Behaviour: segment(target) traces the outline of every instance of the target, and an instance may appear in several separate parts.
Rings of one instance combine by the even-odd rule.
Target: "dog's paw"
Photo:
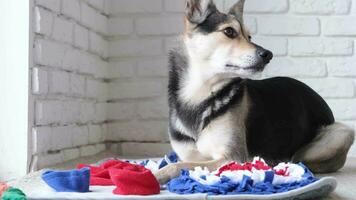
[[[158,181],[161,185],[165,184],[175,177],[179,176],[180,172],[180,168],[179,165],[175,164],[171,164],[161,169],[155,173],[154,174],[154,175]]]

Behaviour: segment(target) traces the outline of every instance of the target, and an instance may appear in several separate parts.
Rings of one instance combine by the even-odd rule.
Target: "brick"
[[[134,30],[133,19],[125,18],[120,18],[116,17],[118,18],[109,18],[108,24],[108,34],[112,36],[121,35],[127,35],[132,34]]]
[[[68,126],[63,126],[59,127],[53,127],[52,130],[52,138],[51,145],[54,150],[58,150],[72,147],[73,144],[72,143],[73,134],[72,129],[74,127]]]
[[[257,21],[255,17],[247,16],[244,19],[244,26],[246,27],[250,34],[256,34],[257,32]]]
[[[47,125],[55,123],[61,122],[61,118],[62,114],[63,106],[62,102],[58,101],[48,100],[37,100],[35,104],[35,125]]]
[[[46,152],[52,148],[51,143],[52,131],[50,127],[36,127],[32,129],[32,136],[33,148],[32,153],[35,154]]]
[[[102,78],[107,77],[107,73],[108,63],[104,61],[98,56],[97,55],[84,52],[81,52],[81,54],[78,61],[79,63],[79,70],[81,73],[93,75],[97,78]]]
[[[35,4],[40,5],[53,11],[58,12],[59,12],[60,8],[60,5],[61,1],[55,0],[36,0]]]
[[[144,157],[150,156],[150,157],[154,156],[158,156],[159,157],[164,155],[171,151],[171,147],[169,143],[136,143],[126,142],[121,144],[121,151],[122,155],[133,156],[146,156]]]
[[[77,21],[80,21],[80,2],[77,0],[63,0],[62,3],[62,7],[61,12],[65,15],[74,19]]]
[[[57,94],[64,94],[69,93],[69,75],[67,72],[57,71],[52,71],[50,72],[49,83],[49,89],[50,93]]]
[[[62,65],[63,58],[68,48],[67,46],[62,44],[46,40],[40,39],[35,41],[35,63],[37,64],[49,66],[54,67],[61,67]]]
[[[80,122],[85,123],[92,121],[95,119],[95,104],[90,102],[81,102],[80,105],[80,115],[79,113]]]
[[[165,98],[161,98],[159,99],[151,100],[147,100],[143,102],[140,102],[137,107],[137,114],[140,119],[167,119],[168,117],[168,100]]]
[[[354,90],[353,83],[351,80],[339,79],[327,78],[329,79],[303,79],[303,81],[321,95],[322,97],[327,98],[349,98],[354,96]]]
[[[84,3],[82,3],[81,10],[81,22],[85,25],[103,34],[106,34],[107,32],[107,17],[106,17]]]
[[[274,56],[283,56],[287,55],[288,49],[288,44],[287,39],[283,38],[278,38],[264,37],[258,36],[254,37],[253,35],[252,40],[252,42],[257,44],[273,52]]]
[[[168,0],[164,0],[164,7],[165,11],[172,12],[184,12],[185,6],[185,0],[173,0],[175,1]]]
[[[79,158],[80,154],[79,149],[77,148],[73,148],[71,149],[67,149],[63,150],[63,160],[64,162],[72,160]]]
[[[33,68],[32,71],[32,92],[35,94],[47,94],[48,92],[48,83],[49,85],[48,76],[48,72],[45,70],[41,68]]]
[[[79,72],[86,74],[90,74],[91,75],[95,74],[97,61],[100,58],[98,57],[93,55],[86,52],[80,52],[79,60],[77,59],[79,63]]]
[[[109,77],[109,70],[108,72],[109,68],[109,64],[108,62],[103,60],[100,58],[99,58],[94,61],[96,61],[96,65],[94,77],[100,79],[105,79]]]
[[[323,21],[322,32],[325,34],[323,35],[332,36],[356,36],[356,27],[355,25],[356,17],[352,17],[348,16],[348,17],[327,18]]]
[[[160,121],[152,121],[147,120],[143,121],[135,122],[137,121],[109,123],[108,126],[109,130],[107,139],[111,141],[143,141],[147,142],[158,141],[168,141],[167,124],[166,120]]]
[[[87,145],[89,146],[84,146],[80,147],[80,154],[82,157],[91,156],[96,154],[99,153],[95,145]]]
[[[332,0],[294,0],[289,2],[291,2],[291,9],[294,13],[303,14],[326,15],[329,14],[348,14],[351,3],[352,2],[349,0],[340,0],[336,1]]]
[[[107,148],[109,151],[118,155],[122,155],[121,150],[121,143],[107,143]]]
[[[356,4],[354,3],[352,3],[351,6],[351,12],[349,13],[353,14],[356,14]],[[356,146],[355,144],[354,146]]]
[[[327,102],[331,108],[335,115],[337,120],[355,120],[356,118],[356,111],[355,113],[356,107],[356,103],[355,99],[327,99]]]
[[[93,7],[97,9],[101,12],[104,12],[104,1],[107,1],[105,0],[87,0],[85,1]]]
[[[56,17],[54,20],[53,31],[52,37],[56,40],[57,40],[68,43],[72,43],[73,41],[73,28],[74,24],[71,22],[61,18]]]
[[[102,152],[106,150],[106,144],[97,144],[95,145],[98,153]]]
[[[103,140],[106,141],[107,139],[108,130],[107,123],[103,123],[102,125],[101,123],[101,127],[103,135]]]
[[[78,50],[73,48],[67,48],[64,53],[62,60],[61,68],[68,71],[76,71],[79,67],[79,62],[78,58],[80,58],[81,54],[82,53]]]
[[[292,59],[288,58],[276,58],[268,65],[264,71],[264,74],[270,77],[281,76],[304,77],[325,77],[327,74],[326,62],[320,59],[310,58],[296,58]]]
[[[162,11],[162,1],[160,0],[152,0],[148,1],[144,0],[129,0],[131,1],[123,0],[111,0],[111,14],[122,13],[158,13]]]
[[[110,120],[119,120],[130,119],[134,117],[136,112],[136,104],[131,102],[118,102],[116,103],[108,103],[107,106],[107,119]]]
[[[89,35],[90,47],[89,49],[100,56],[105,57],[109,56],[108,55],[108,42],[96,33],[90,32]]]
[[[108,15],[110,14],[111,6],[111,1],[107,0],[105,1],[104,2],[104,12],[107,16]]]
[[[356,77],[356,65],[355,67],[356,59],[354,58],[335,58],[328,61],[328,66],[329,74],[336,77]]]
[[[85,50],[88,50],[89,46],[89,34],[87,29],[81,26],[76,24],[75,26],[74,33],[74,45],[77,47],[81,48]]]
[[[107,117],[106,118],[107,114],[106,112],[107,104],[108,103],[98,103],[96,104],[95,105],[95,122],[102,122],[106,121]]]
[[[86,81],[84,76],[79,75],[75,74],[70,74],[70,94],[78,96],[85,96],[85,85]]]
[[[79,122],[80,118],[80,105],[79,101],[73,100],[71,101],[64,101],[63,104],[62,119],[61,121],[65,124],[70,124]]]
[[[77,127],[73,128],[73,145],[74,147],[81,146],[89,144],[89,138],[88,127],[86,126],[79,126],[81,127]]]
[[[258,21],[259,27],[258,27],[261,34],[266,35],[288,35],[292,36],[301,35],[318,35],[320,32],[320,28],[319,21],[317,18],[293,17],[279,17],[275,16],[277,17],[267,17],[259,18]]]
[[[111,61],[109,65],[109,69],[108,77],[112,79],[117,78],[124,78],[133,77],[135,73],[136,63],[135,61]]]
[[[288,1],[286,0],[266,0],[262,1],[258,0],[248,0],[250,1],[246,1],[245,10],[246,13],[280,13],[287,12],[288,10]],[[238,1],[234,0],[226,0],[225,3],[225,9],[228,10],[230,9],[232,5],[233,5]]]
[[[104,101],[107,99],[108,95],[108,84],[100,81],[88,79],[87,82],[87,97],[95,98],[96,99],[100,101]]]
[[[127,40],[123,40],[113,41],[113,42],[109,44],[109,47],[110,57],[135,56],[151,56],[158,55],[162,53],[162,41],[159,39],[139,39],[137,40],[133,39],[129,39]]]
[[[139,61],[138,64],[137,74],[140,76],[149,77],[167,77],[168,75],[168,60],[166,59],[156,59],[154,60],[147,60]]]
[[[52,33],[53,15],[48,11],[42,8],[38,7],[36,7],[35,10],[35,17],[34,32],[40,34],[47,35],[45,36],[50,36]]]
[[[164,18],[160,17],[157,17],[153,18],[141,18],[136,21],[136,30],[139,35],[168,35],[177,34],[183,31],[184,30],[184,26],[182,17],[168,17]]]
[[[63,156],[62,152],[47,154],[39,156],[38,155],[37,168],[39,169],[46,168],[63,162]]]
[[[104,137],[103,138],[103,134],[102,131],[101,126],[97,125],[89,125],[89,142],[90,144],[94,144],[102,142]]]
[[[109,99],[125,99],[138,98],[151,97],[155,97],[160,96],[165,94],[166,86],[167,84],[163,82],[157,80],[155,81],[145,81],[123,82],[113,82],[109,84]]]
[[[293,56],[335,56],[348,55],[352,55],[353,51],[353,41],[348,39],[330,39],[310,38],[294,38],[289,40],[289,46],[290,54]]]

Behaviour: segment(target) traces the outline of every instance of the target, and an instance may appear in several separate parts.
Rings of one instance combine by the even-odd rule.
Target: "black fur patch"
[[[171,139],[174,139],[176,141],[193,142],[196,142],[195,139],[184,134],[183,134],[177,130],[172,127],[172,125],[171,123],[169,129],[171,130],[169,131],[171,136]]]
[[[246,134],[247,144],[250,155],[258,155],[269,160],[280,161],[288,161],[295,152],[308,143],[316,136],[320,127],[334,123],[334,118],[332,112],[324,100],[314,91],[309,87],[303,83],[293,79],[284,77],[278,77],[274,78],[261,80],[247,80],[246,85],[249,97],[251,100],[251,105],[246,122]]]
[[[228,15],[219,12],[215,12],[208,16],[208,17],[205,21],[197,26],[197,30],[203,33],[211,33],[217,31],[219,26],[228,20]]]

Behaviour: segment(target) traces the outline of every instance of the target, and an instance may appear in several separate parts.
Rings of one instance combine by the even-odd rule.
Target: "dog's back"
[[[327,104],[318,94],[305,84],[294,79],[281,77],[262,80],[247,80],[245,85],[250,101],[250,107],[246,121],[246,137],[249,154],[262,156],[267,159],[275,161],[289,161],[295,152],[308,143],[316,136],[320,128],[334,123],[334,118],[332,112]]]

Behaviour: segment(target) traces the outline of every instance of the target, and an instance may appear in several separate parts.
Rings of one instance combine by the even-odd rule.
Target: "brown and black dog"
[[[314,91],[306,85],[296,80],[290,78],[280,77],[262,80],[255,80],[247,79],[257,72],[261,72],[274,56],[271,52],[254,43],[243,21],[244,0],[240,0],[232,7],[228,13],[223,13],[218,10],[212,0],[187,0],[185,20],[185,31],[182,37],[181,47],[174,50],[170,53],[169,96],[170,117],[169,124],[169,133],[172,147],[183,162],[170,165],[158,171],[155,175],[160,182],[164,183],[174,177],[178,176],[181,169],[186,168],[192,169],[197,166],[207,167],[213,171],[220,165],[233,160],[243,162],[251,160],[255,156],[260,156],[272,164],[276,162],[285,161],[304,162],[312,171],[323,173],[336,171],[344,165],[348,151],[354,140],[354,131],[345,125],[335,122],[332,112],[324,100]]]

